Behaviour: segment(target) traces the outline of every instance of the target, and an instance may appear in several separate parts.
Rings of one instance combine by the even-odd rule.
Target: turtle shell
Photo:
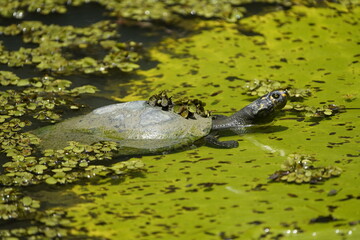
[[[42,140],[40,146],[44,149],[48,148],[57,149],[67,146],[67,141],[77,141],[86,144],[90,144],[100,141],[114,141],[118,143],[119,151],[119,155],[141,154],[162,152],[174,149],[183,146],[188,145],[205,136],[210,132],[212,123],[210,118],[205,118],[197,115],[194,119],[186,119],[177,114],[172,112],[164,111],[159,107],[152,107],[145,101],[134,101],[125,103],[113,104],[96,109],[86,115],[69,119],[54,125],[41,128],[32,132]]]

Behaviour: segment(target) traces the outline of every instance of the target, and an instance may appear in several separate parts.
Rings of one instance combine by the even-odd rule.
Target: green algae
[[[39,98],[34,102],[23,101],[47,86],[41,79],[22,79],[9,72],[2,72],[1,79],[5,86],[34,88],[28,91],[12,91],[2,92],[4,101],[1,118],[1,147],[11,160],[5,166],[9,171],[8,180],[1,183],[9,186],[35,184],[38,176],[47,184],[57,184],[73,182],[65,173],[80,169],[81,177],[104,176],[101,181],[70,185],[70,190],[87,201],[68,205],[62,209],[50,209],[39,219],[24,211],[30,221],[37,219],[33,226],[0,232],[2,237],[31,237],[35,239],[53,238],[58,234],[65,236],[72,233],[81,238],[171,239],[175,238],[198,239],[285,239],[289,238],[308,239],[357,239],[359,235],[358,190],[356,183],[358,175],[357,150],[360,136],[356,132],[358,112],[349,109],[358,107],[357,94],[359,72],[358,63],[359,9],[355,7],[350,10],[334,4],[332,9],[297,7],[284,11],[244,19],[241,23],[247,26],[216,22],[200,23],[200,33],[175,40],[167,39],[150,51],[151,56],[160,62],[156,69],[139,71],[148,81],[135,80],[128,84],[128,95],[118,97],[124,100],[144,99],[150,96],[151,92],[160,89],[169,89],[176,94],[199,98],[212,108],[222,112],[231,112],[251,101],[250,97],[260,94],[265,89],[260,87],[250,91],[246,86],[258,80],[266,90],[280,86],[293,90],[293,104],[298,105],[300,101],[327,115],[330,104],[345,105],[348,111],[316,123],[304,121],[300,118],[282,117],[275,124],[262,132],[241,136],[227,137],[241,141],[238,149],[222,150],[205,147],[162,156],[145,156],[130,163],[120,163],[110,166],[88,164],[102,157],[110,159],[111,145],[89,146],[72,143],[65,150],[46,150],[40,158],[34,155],[39,139],[21,131],[31,123],[19,117],[26,116],[37,116],[33,111],[44,110],[39,112],[43,121],[58,121],[61,115],[51,115],[57,105]],[[299,185],[282,183],[270,184],[266,178],[279,168],[286,156],[294,152],[315,156],[321,166],[334,165],[344,170],[341,176],[316,185]],[[23,210],[38,211],[38,200],[29,196],[20,195],[16,199],[17,209],[10,201],[3,205],[5,209],[15,208],[10,214],[19,214]],[[114,173],[126,175],[133,170],[137,171],[143,168],[142,162],[146,162],[148,173],[141,178],[125,178],[121,183],[110,180]],[[69,89],[64,99],[56,96],[66,108],[79,108],[67,98],[72,94]],[[66,81],[57,81],[67,89],[70,84]],[[89,67],[96,63],[90,59],[85,59]],[[94,92],[93,88],[73,93]],[[16,55],[23,63],[26,59],[23,55]],[[64,89],[55,84],[52,89]],[[95,150],[101,152],[100,156],[93,154]],[[16,193],[7,194],[15,199]],[[6,187],[5,191],[15,192]],[[89,73],[79,68],[80,72]],[[50,82],[57,82],[54,77]]]
[[[352,213],[358,204],[357,167],[357,147],[359,136],[355,131],[358,112],[349,110],[318,122],[306,121],[302,118],[286,116],[275,122],[275,126],[260,132],[239,137],[227,137],[240,140],[240,148],[224,150],[201,147],[197,149],[157,157],[149,156],[140,158],[147,163],[149,171],[145,179],[133,179],[113,188],[106,185],[97,186],[87,185],[85,189],[77,185],[72,189],[80,194],[98,192],[100,188],[106,186],[106,201],[90,197],[94,203],[73,206],[73,215],[79,225],[87,224],[90,235],[101,235],[109,238],[172,239],[178,238],[197,239],[285,239],[289,238],[308,239],[355,239],[359,238],[358,225],[358,212]],[[255,79],[268,79],[279,82],[281,87],[294,89],[291,104],[306,104],[325,113],[329,104],[344,105],[348,108],[357,107],[356,100],[349,102],[343,97],[347,94],[356,94],[357,80],[359,76],[357,56],[358,44],[358,8],[340,15],[333,9],[296,7],[291,10],[247,18],[241,21],[253,35],[247,36],[239,34],[243,29],[236,25],[221,23],[202,23],[211,29],[203,28],[199,34],[174,40],[166,38],[160,46],[151,50],[151,56],[161,62],[156,68],[138,72],[147,78],[119,86],[131,88],[128,95],[119,99],[126,101],[145,98],[157,89],[168,89],[174,94],[200,98],[218,112],[231,112],[249,102],[249,91],[243,87]],[[343,169],[341,176],[319,184],[299,185],[282,183],[274,184],[268,182],[267,177],[278,169],[287,156],[294,152],[314,156],[319,166],[333,166]],[[97,219],[92,220],[87,209],[96,214]],[[96,223],[100,221],[106,222],[101,227]],[[110,214],[112,220],[105,220]]]
[[[254,37],[238,34],[241,29],[236,26],[217,23],[207,24],[214,27],[214,31],[204,31],[200,34],[193,37],[174,40],[168,38],[160,48],[152,52],[153,59],[162,59],[165,67],[143,72],[146,77],[146,81],[120,85],[130,87],[129,93],[126,97],[118,98],[125,101],[148,97],[152,91],[163,88],[164,83],[171,92],[180,95],[186,93],[191,97],[211,98],[212,95],[221,97],[225,102],[229,102],[229,97],[239,92],[239,96],[249,91],[244,86],[255,79],[268,79],[282,83],[280,88],[299,89],[305,89],[304,95],[308,95],[309,90],[318,96],[324,92],[318,89],[328,81],[338,81],[341,86],[336,88],[336,84],[330,84],[331,88],[347,89],[342,79],[346,79],[351,82],[355,82],[358,71],[356,67],[356,55],[357,43],[353,36],[358,27],[349,23],[356,22],[357,9],[352,13],[343,15],[344,19],[340,22],[349,22],[348,27],[354,31],[343,30],[344,28],[334,28],[336,18],[331,18],[331,14],[316,15],[319,9],[307,9],[299,7],[289,12],[271,13],[267,15],[244,19],[241,23],[253,28]],[[300,22],[283,23],[288,19],[300,17]],[[282,26],[279,31],[265,31],[267,24],[273,29]],[[302,32],[301,36],[296,36],[293,32],[297,28]],[[350,92],[345,91],[339,94],[356,94],[350,88]],[[217,81],[221,81],[221,90],[215,82]],[[229,89],[230,94],[225,94],[223,89]],[[194,80],[189,83],[188,78]],[[312,32],[319,31],[318,35]],[[255,24],[259,21],[263,24]],[[329,37],[332,41],[326,41]],[[173,71],[165,71],[169,68]],[[153,85],[147,83],[153,81]],[[331,24],[331,28],[326,26]],[[337,67],[339,61],[341,65]],[[212,68],[208,66],[217,66]],[[229,104],[226,110],[229,110]],[[182,86],[181,90],[178,86]]]
[[[69,223],[71,219],[67,217],[67,212],[60,209],[40,209],[40,201],[25,195],[21,186],[44,184],[66,184],[84,179],[95,179],[100,177],[109,176],[123,177],[141,171],[143,164],[139,161],[127,161],[109,166],[98,164],[94,166],[93,162],[111,158],[112,154],[116,149],[113,143],[98,143],[91,145],[85,145],[73,143],[61,150],[53,150],[49,149],[40,154],[36,146],[40,143],[41,139],[28,132],[24,132],[24,129],[30,127],[32,123],[39,120],[45,122],[55,122],[59,120],[64,109],[73,110],[83,108],[73,100],[83,94],[93,94],[96,90],[95,86],[85,85],[70,89],[71,81],[47,76],[28,78],[21,78],[9,71],[0,71],[0,80],[3,86],[12,88],[0,92],[0,107],[1,111],[0,126],[0,149],[3,154],[2,171],[0,177],[1,192],[0,215],[0,222],[18,221],[22,223],[22,227],[9,225],[9,228],[0,230],[1,239],[17,239],[21,238],[34,239],[49,239],[59,236],[73,236]],[[82,230],[76,235],[80,237],[86,235]],[[3,161],[6,154],[7,160]]]

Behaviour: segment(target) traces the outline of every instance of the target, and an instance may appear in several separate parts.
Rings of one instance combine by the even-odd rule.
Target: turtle
[[[71,118],[53,125],[42,127],[31,132],[37,135],[41,140],[40,147],[43,149],[60,149],[66,146],[68,141],[76,141],[85,144],[91,144],[101,141],[116,141],[118,148],[117,155],[133,155],[165,153],[183,147],[191,145],[201,139],[213,147],[226,148],[233,148],[238,147],[238,141],[220,141],[218,135],[221,131],[230,130],[236,133],[245,132],[248,127],[272,121],[277,110],[282,109],[285,105],[287,100],[288,94],[286,90],[275,90],[259,98],[231,116],[217,115],[209,117],[203,117],[195,113],[192,118],[186,119],[173,111],[165,111],[160,107],[152,106],[146,101],[136,101],[112,104],[107,106],[100,107],[85,115]]]

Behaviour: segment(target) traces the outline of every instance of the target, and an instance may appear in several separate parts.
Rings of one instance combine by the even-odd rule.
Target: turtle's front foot
[[[205,141],[213,146],[220,148],[235,148],[239,146],[239,144],[238,142],[233,140],[227,141],[219,141],[217,137],[215,135],[211,134],[209,134],[209,135],[205,137]]]
[[[237,141],[231,140],[229,141],[224,141],[220,142],[223,147],[224,145],[224,148],[236,148],[240,145],[239,144]]]
[[[218,141],[218,146],[224,148],[237,148],[239,145],[240,144],[236,141],[232,140],[228,141]]]

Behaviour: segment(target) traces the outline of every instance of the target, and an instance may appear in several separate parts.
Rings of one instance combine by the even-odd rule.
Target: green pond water
[[[157,63],[155,67],[141,68],[126,77],[128,81],[122,82],[115,76],[106,77],[103,85],[95,83],[102,90],[97,95],[118,101],[143,100],[160,90],[169,90],[171,95],[198,98],[207,103],[207,108],[215,113],[228,115],[246,105],[256,97],[248,95],[251,90],[248,85],[255,79],[276,81],[280,84],[279,88],[300,89],[310,89],[311,95],[291,104],[303,104],[315,107],[332,104],[346,106],[346,112],[317,120],[286,110],[274,121],[273,125],[251,134],[225,137],[221,140],[239,140],[240,147],[233,149],[218,149],[205,146],[164,155],[133,157],[142,161],[145,165],[146,172],[121,179],[106,177],[98,181],[84,180],[70,184],[29,187],[23,187],[22,191],[41,202],[42,209],[64,210],[71,219],[67,225],[73,234],[86,232],[87,238],[100,239],[330,239],[360,239],[360,165],[359,161],[360,151],[359,125],[360,121],[360,7],[354,7],[351,11],[335,4],[332,8],[315,8],[296,6],[288,10],[274,12],[248,17],[235,24],[218,21],[196,21],[193,25],[195,33],[175,38],[170,36],[146,48],[149,59]],[[303,183],[271,182],[267,178],[279,169],[289,155],[294,153],[313,156],[316,166],[336,166],[344,170],[340,176],[315,184]],[[115,165],[124,158],[112,159]]]

